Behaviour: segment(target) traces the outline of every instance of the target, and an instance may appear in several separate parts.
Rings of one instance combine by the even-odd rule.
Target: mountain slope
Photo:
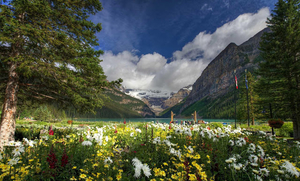
[[[97,109],[96,111],[96,115],[92,114],[79,115],[76,117],[87,118],[85,117],[96,118],[131,118],[150,117],[154,117],[155,115],[145,103],[138,99],[132,97],[123,93],[116,89],[105,89],[104,94],[110,98],[110,101],[105,102],[105,104],[101,109]]]
[[[231,42],[205,69],[193,85],[192,91],[183,103],[181,103],[180,109],[177,113],[178,116],[189,117],[192,112],[196,110],[200,116],[208,118],[229,118],[233,116],[229,111],[234,106],[233,101],[233,95],[235,83],[234,78],[234,70],[236,70],[236,75],[238,79],[242,79],[245,69],[251,72],[258,67],[258,63],[261,59],[259,49],[260,38],[265,31],[269,31],[268,29],[264,29],[244,43],[239,46]],[[228,113],[220,114],[224,107],[228,108]],[[178,110],[178,106],[176,106],[176,110]]]

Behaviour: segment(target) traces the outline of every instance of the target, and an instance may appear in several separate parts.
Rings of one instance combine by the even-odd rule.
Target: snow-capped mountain
[[[158,114],[163,111],[163,110],[176,104],[189,94],[192,89],[192,88],[191,84],[181,89],[176,93],[168,91],[162,90],[156,90],[136,89],[127,89],[123,86],[119,87],[119,90],[130,96],[141,100],[149,106],[151,110],[157,114]]]
[[[147,99],[147,100],[151,98],[158,98],[167,99],[171,96],[173,92],[157,90],[152,90],[136,89],[126,89],[125,92],[126,94],[138,99],[142,100],[143,99]]]

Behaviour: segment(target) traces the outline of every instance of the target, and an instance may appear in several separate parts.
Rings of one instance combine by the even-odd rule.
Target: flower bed
[[[22,142],[10,142],[5,151],[0,154],[0,180],[102,180],[180,180],[184,181],[191,180],[299,180],[300,162],[300,142],[289,144],[284,140],[278,140],[274,137],[267,137],[264,132],[254,135],[244,130],[239,129],[233,130],[230,126],[214,129],[198,125],[188,126],[161,124],[153,124],[134,126],[133,124],[123,124],[109,125],[101,127],[88,127],[83,131],[72,131],[68,128],[65,135],[61,135],[62,129],[53,129],[53,135],[39,135],[40,139],[32,140],[24,138]]]

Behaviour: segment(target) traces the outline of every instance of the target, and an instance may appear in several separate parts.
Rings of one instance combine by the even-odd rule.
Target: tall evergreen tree
[[[264,34],[261,41],[260,48],[264,61],[260,63],[259,75],[260,75],[258,90],[264,103],[269,103],[276,106],[281,115],[285,115],[284,118],[289,118],[293,119],[294,139],[300,139],[300,63],[300,11],[300,0],[279,0],[276,5],[274,10],[267,22],[270,32]]]
[[[9,141],[14,140],[15,122],[15,116],[17,108],[18,99],[35,99],[36,101],[57,102],[74,107],[82,112],[91,111],[96,107],[100,107],[104,104],[101,90],[105,87],[120,83],[121,79],[110,83],[107,81],[101,66],[99,57],[102,51],[97,51],[92,47],[98,45],[95,34],[101,30],[101,24],[95,24],[88,20],[90,15],[94,15],[102,9],[101,3],[97,0],[11,0],[8,5],[0,5],[0,85],[5,85],[1,91],[3,105],[0,130],[0,148]]]

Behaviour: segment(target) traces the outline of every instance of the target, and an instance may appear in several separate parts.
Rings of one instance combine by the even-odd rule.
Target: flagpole
[[[247,97],[246,95],[247,101],[247,109],[248,123],[248,128],[250,126],[250,122],[249,109],[248,93],[248,86],[247,82],[248,84],[247,75],[247,69],[245,69],[245,77],[246,91]]]
[[[235,130],[236,128],[236,99],[237,85],[237,81],[236,74],[236,70],[234,70],[234,74],[235,78],[236,89],[234,94],[235,108]]]

